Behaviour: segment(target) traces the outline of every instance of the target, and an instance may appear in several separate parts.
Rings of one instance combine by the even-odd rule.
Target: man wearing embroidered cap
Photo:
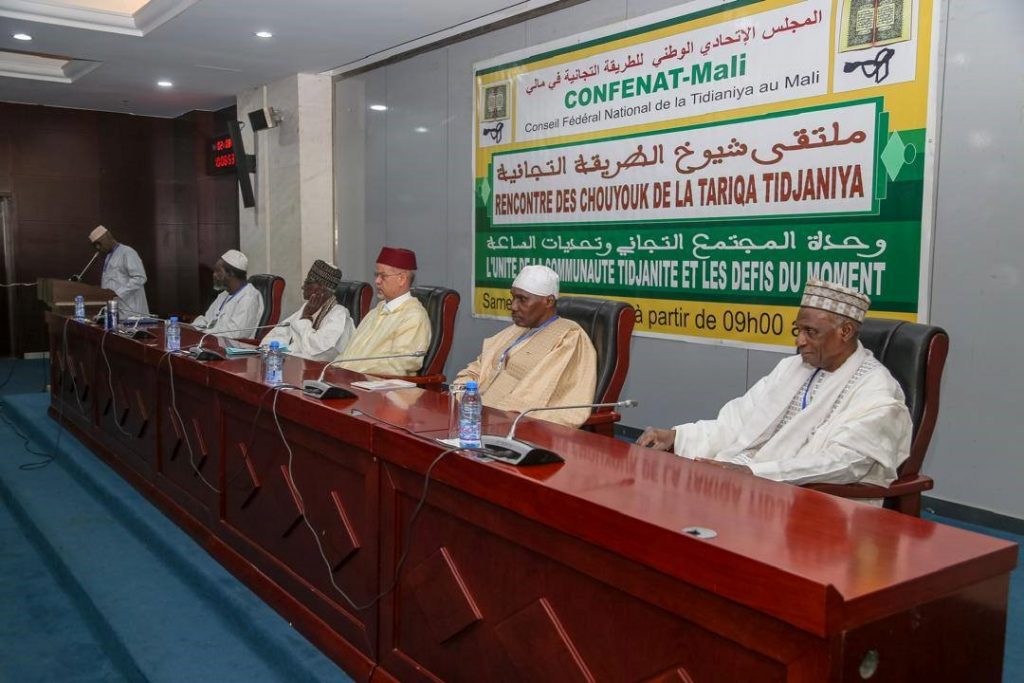
[[[484,341],[481,355],[455,377],[455,384],[477,381],[484,405],[500,409],[521,412],[530,408],[584,404],[593,402],[596,384],[596,352],[586,332],[575,322],[559,317],[555,311],[559,291],[558,274],[546,266],[530,265],[521,270],[511,286],[511,312],[513,324]],[[567,410],[554,410],[535,413],[538,418],[573,427],[583,425],[592,410],[588,408]]]
[[[193,321],[194,326],[216,335],[231,338],[251,338],[256,336],[256,330],[264,310],[263,296],[247,280],[248,259],[242,252],[232,249],[225,252],[216,263],[213,272],[214,288],[221,291],[204,315],[200,316]]]
[[[143,264],[137,252],[129,246],[116,241],[112,233],[106,227],[99,225],[90,233],[89,240],[97,251],[105,256],[101,278],[101,287],[114,291],[120,300],[122,308],[122,316],[143,316],[149,314],[148,303],[144,288],[147,278]]]
[[[812,278],[806,285],[796,321],[798,356],[787,357],[743,396],[725,404],[716,419],[681,425],[670,430],[647,428],[637,443],[776,480],[794,483],[862,483],[886,486],[896,478],[899,465],[908,457],[913,427],[900,385],[858,340],[859,329],[871,302],[868,297],[853,289]]]
[[[338,360],[373,356],[410,354],[427,350],[431,339],[431,328],[428,314],[420,302],[410,292],[417,267],[416,256],[412,250],[384,246],[377,258],[374,282],[379,303],[361,322],[344,353],[338,356]],[[423,357],[408,356],[395,358],[344,363],[341,367],[368,374],[387,375],[413,375],[422,367]]]
[[[290,354],[313,360],[330,361],[345,349],[355,330],[348,310],[337,302],[336,293],[341,277],[341,272],[336,266],[317,259],[310,269],[302,286],[302,293],[306,304],[283,322],[289,325],[276,327],[261,341],[265,345],[277,340]]]

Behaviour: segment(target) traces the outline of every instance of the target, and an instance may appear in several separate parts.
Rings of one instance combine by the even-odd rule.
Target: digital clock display
[[[212,174],[226,174],[236,172],[236,158],[235,153],[230,135],[225,134],[214,138],[211,143],[210,156],[210,167],[209,172]]]

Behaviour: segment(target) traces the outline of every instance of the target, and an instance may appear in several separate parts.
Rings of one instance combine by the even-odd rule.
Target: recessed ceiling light
[[[257,31],[254,35],[259,38],[264,39],[268,39],[273,37],[273,34],[269,31]]]
[[[422,133],[428,132],[428,128],[420,126],[415,128],[415,132]]]
[[[161,80],[157,82],[158,87],[167,88],[173,87],[173,82],[172,82],[168,80]]]
[[[32,36],[28,34],[24,33],[15,33],[12,37],[17,40],[24,41],[32,41]]]
[[[374,104],[369,106],[369,108],[374,111],[385,111],[388,109],[387,106],[379,104]]]

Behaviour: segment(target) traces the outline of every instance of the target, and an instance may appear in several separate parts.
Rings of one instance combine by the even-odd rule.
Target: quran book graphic
[[[907,41],[911,39],[911,20],[914,0],[847,0],[843,7],[840,30],[840,52],[859,50]]]

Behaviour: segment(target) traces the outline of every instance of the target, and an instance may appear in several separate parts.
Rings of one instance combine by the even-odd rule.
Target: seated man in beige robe
[[[354,360],[350,362],[338,362],[339,367],[367,374],[386,375],[415,375],[422,366],[423,357],[411,354],[426,351],[431,341],[431,325],[426,310],[410,291],[417,266],[415,253],[407,249],[384,247],[378,256],[375,271],[375,285],[379,303],[361,322],[344,352],[337,357],[337,361],[386,355],[399,357],[374,360]]]
[[[456,376],[455,384],[477,381],[484,406],[519,412],[538,407],[587,404],[593,402],[596,385],[596,352],[586,332],[575,322],[559,317],[556,312],[556,302],[559,292],[558,274],[546,266],[532,265],[522,269],[511,287],[511,309],[513,324],[484,342],[481,355]],[[581,426],[591,413],[590,407],[567,410],[552,410],[535,413],[537,418],[573,427]]]

